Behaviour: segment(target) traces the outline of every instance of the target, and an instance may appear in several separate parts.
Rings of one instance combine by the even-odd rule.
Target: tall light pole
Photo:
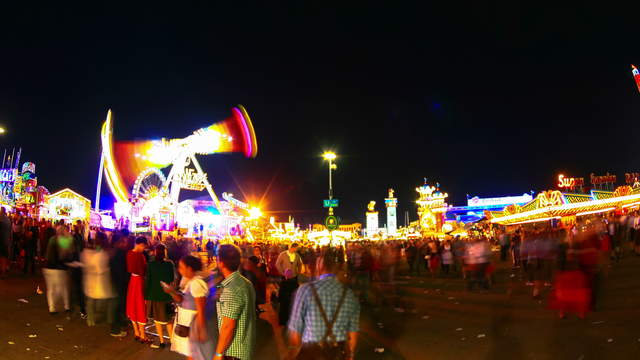
[[[337,169],[337,165],[333,162],[336,158],[337,156],[335,153],[331,152],[325,152],[323,155],[324,160],[327,160],[329,165],[329,197],[330,201],[333,197],[332,178],[332,171]]]

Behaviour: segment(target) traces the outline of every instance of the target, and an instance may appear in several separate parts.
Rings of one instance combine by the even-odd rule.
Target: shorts
[[[168,302],[160,301],[149,301],[148,306],[148,316],[158,323],[163,324],[167,324],[171,318],[168,311]]]

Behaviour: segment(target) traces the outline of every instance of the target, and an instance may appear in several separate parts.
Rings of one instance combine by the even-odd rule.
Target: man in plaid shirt
[[[317,260],[316,265],[319,276],[316,281],[304,285],[298,289],[292,309],[288,325],[289,333],[289,359],[297,358],[302,359],[312,358],[317,359],[353,359],[355,352],[359,327],[359,320],[360,306],[353,292],[337,280],[335,274],[343,260],[335,249],[327,248]],[[329,355],[327,344],[333,344],[337,352]],[[316,294],[323,309],[319,308]],[[327,323],[332,324],[329,332],[327,328]]]
[[[251,282],[238,273],[241,259],[240,250],[235,245],[225,244],[218,249],[217,265],[224,278],[217,290],[220,295],[216,304],[218,320],[219,336],[215,351],[214,360],[227,359],[251,360],[255,346],[256,330],[255,291]]]

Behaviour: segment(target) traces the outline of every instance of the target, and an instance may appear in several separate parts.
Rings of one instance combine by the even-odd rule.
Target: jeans
[[[70,310],[69,276],[69,275],[67,270],[51,269],[44,268],[43,271],[47,290],[46,292],[48,305],[50,313],[58,311],[56,305],[62,300],[65,310]]]

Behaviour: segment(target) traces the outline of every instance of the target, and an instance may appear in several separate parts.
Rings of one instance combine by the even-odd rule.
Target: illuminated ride
[[[633,74],[639,93],[640,91],[640,71],[633,65],[631,65],[632,69],[632,76]]]
[[[440,186],[437,182],[435,187],[428,185],[425,178],[424,184],[420,187],[416,188],[416,192],[420,195],[416,202],[418,206],[418,211],[419,221],[418,226],[423,234],[428,233],[441,232],[445,213],[448,206],[445,201],[449,194],[440,192]]]
[[[96,212],[99,208],[99,197],[103,172],[110,190],[116,201],[114,207],[117,218],[122,221],[129,221],[129,230],[141,231],[145,229],[166,230],[170,231],[176,229],[176,223],[180,222],[181,227],[193,221],[193,217],[179,217],[178,211],[181,189],[201,191],[206,190],[211,200],[211,204],[217,215],[230,215],[229,204],[222,205],[205,173],[197,160],[196,155],[208,155],[220,153],[242,152],[248,158],[256,157],[258,148],[255,133],[249,116],[243,106],[232,107],[230,117],[222,121],[197,130],[185,138],[129,141],[113,141],[113,121],[110,109],[101,130],[102,156],[96,198]],[[162,169],[170,167],[166,176]],[[190,212],[181,211],[184,215]],[[224,225],[229,225],[227,220]]]

